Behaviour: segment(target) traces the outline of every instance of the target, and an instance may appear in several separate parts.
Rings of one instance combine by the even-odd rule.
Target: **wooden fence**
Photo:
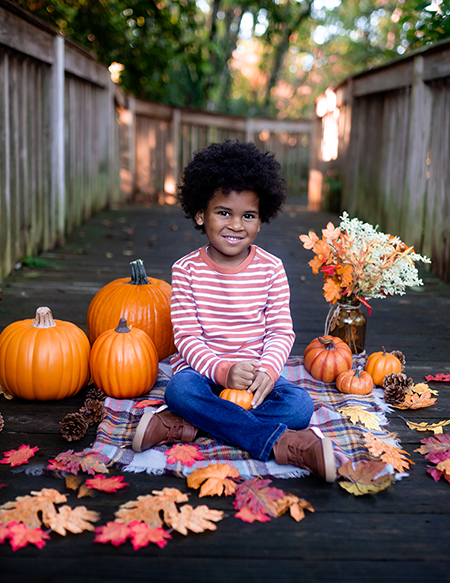
[[[314,121],[311,156],[309,192],[311,206],[320,206],[333,201],[330,195],[330,184],[340,183],[339,210],[347,210],[351,215],[380,226],[381,230],[398,235],[407,243],[432,259],[432,271],[445,281],[450,281],[450,41],[446,40],[413,53],[381,67],[355,75],[317,100],[318,115]],[[329,141],[337,145],[337,153],[332,143],[327,145],[327,129],[334,124],[335,131],[328,132]]]
[[[0,280],[9,274],[19,260],[61,243],[72,230],[99,209],[135,197],[153,203],[175,203],[175,187],[183,167],[197,149],[224,139],[254,140],[260,149],[273,151],[282,165],[291,196],[307,192],[310,121],[280,121],[216,115],[201,111],[173,108],[127,96],[111,79],[107,67],[100,65],[90,53],[57,33],[54,29],[20,8],[10,0],[0,0]]]
[[[152,202],[174,202],[175,186],[183,169],[195,151],[212,143],[228,139],[254,142],[260,150],[273,152],[281,165],[283,175],[287,182],[288,193],[293,197],[307,194],[309,152],[311,124],[310,120],[300,121],[287,121],[215,114],[186,108],[174,108],[126,96],[118,92],[117,96],[121,131],[121,165],[124,191],[137,194],[139,198]]]

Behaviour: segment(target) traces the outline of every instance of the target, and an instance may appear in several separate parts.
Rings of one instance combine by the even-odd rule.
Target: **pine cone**
[[[405,369],[406,361],[406,359],[402,352],[398,350],[395,350],[390,353],[392,354],[396,357],[397,357],[400,362],[402,366],[401,372],[404,373]]]
[[[392,405],[397,405],[403,403],[406,397],[407,391],[413,384],[413,380],[404,373],[390,373],[385,376],[383,382],[384,394],[385,402]]]
[[[2,415],[0,412],[0,432],[3,429],[4,425],[4,420]]]
[[[87,420],[84,415],[80,412],[76,412],[74,413],[70,413],[65,416],[60,423],[61,427],[61,431],[63,438],[69,441],[73,441],[80,440],[85,434],[89,425]]]
[[[106,395],[102,390],[98,389],[94,386],[90,387],[92,388],[89,388],[86,394],[86,398],[85,401],[89,399],[91,399],[99,401],[103,401],[106,399]]]
[[[103,420],[104,412],[103,401],[98,400],[96,399],[86,398],[83,407],[81,407],[80,411],[88,422],[90,426],[95,423],[99,423]]]

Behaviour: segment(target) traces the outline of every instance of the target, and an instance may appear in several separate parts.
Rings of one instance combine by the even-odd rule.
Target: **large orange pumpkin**
[[[51,311],[48,307],[38,307],[35,318],[15,322],[6,327],[0,335],[0,384],[14,396],[30,400],[59,400],[76,394],[89,380],[89,365],[90,345],[86,334],[73,323],[53,319]]]
[[[251,409],[251,405],[253,397],[253,393],[249,393],[247,390],[233,389],[225,388],[219,395],[222,399],[230,401],[248,410]]]
[[[334,381],[340,372],[351,369],[352,365],[352,354],[350,348],[344,341],[339,338],[327,335],[314,339],[306,348],[304,352],[304,365],[306,369],[315,379],[326,383],[330,383]]]
[[[375,384],[379,386],[383,386],[383,380],[386,375],[392,373],[400,373],[402,370],[402,365],[399,359],[394,355],[385,351],[383,346],[383,351],[370,354],[366,361],[365,367],[365,371],[371,375]]]
[[[374,385],[373,380],[369,373],[358,369],[354,370],[343,371],[336,377],[336,387],[340,392],[349,394],[366,395],[372,391]]]
[[[87,316],[87,327],[89,339],[92,345],[101,334],[107,330],[115,328],[120,318],[125,318],[129,324],[146,332],[154,343],[158,353],[159,361],[175,352],[170,314],[170,303],[171,287],[167,282],[153,278],[148,278],[142,260],[131,261],[131,278],[120,278],[112,281],[97,292],[89,306]]]
[[[94,385],[105,392],[109,396],[122,399],[140,396],[152,388],[156,380],[158,372],[158,354],[153,342],[146,333],[135,327],[129,328],[125,319],[121,318],[116,329],[107,330],[98,337],[92,346],[90,360],[91,374]]]

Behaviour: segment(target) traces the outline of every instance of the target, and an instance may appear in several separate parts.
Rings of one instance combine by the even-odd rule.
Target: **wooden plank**
[[[67,39],[65,43],[65,56],[64,65],[65,71],[102,88],[106,88],[107,83],[107,79],[106,75],[108,72],[105,66],[97,61],[94,55],[75,43]]]
[[[164,120],[168,121],[172,119],[172,108],[158,103],[136,99],[135,102],[135,116],[146,116],[151,118]]]
[[[53,47],[53,42],[57,32],[49,27],[44,30],[42,27],[38,28],[20,16],[11,12],[0,5],[0,44],[44,62],[52,64],[54,60]]]
[[[0,123],[0,225],[0,278],[3,279],[11,270],[10,260],[11,237],[10,224],[10,212],[11,199],[10,184],[10,120],[9,87],[9,78],[10,60],[9,53],[2,50],[0,52],[0,115],[2,118],[2,123]]]
[[[435,50],[428,53],[424,53],[422,57],[424,61],[423,81],[428,82],[449,77],[450,77],[450,47],[444,47],[438,51]]]
[[[411,60],[391,64],[373,71],[362,73],[353,77],[353,93],[354,97],[360,97],[366,95],[394,90],[413,85],[414,79],[414,62]]]

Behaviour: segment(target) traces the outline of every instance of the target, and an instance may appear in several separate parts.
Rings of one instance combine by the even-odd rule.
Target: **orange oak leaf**
[[[406,394],[405,402],[395,405],[391,405],[396,408],[404,410],[409,409],[415,409],[428,407],[432,405],[436,402],[437,398],[431,398],[431,394],[429,390],[425,390],[422,394]]]
[[[282,498],[277,501],[277,506],[278,516],[282,515],[289,509],[291,517],[298,522],[302,520],[305,516],[304,510],[306,509],[312,512],[316,512],[312,506],[309,502],[304,499],[299,498],[292,494],[288,493]]]
[[[188,501],[188,496],[175,488],[165,488],[161,491],[155,491],[150,495],[140,496],[135,500],[129,501],[121,505],[115,513],[115,517],[124,523],[129,524],[135,520],[145,522],[151,528],[155,528],[163,525],[163,521],[160,515],[161,511],[166,522],[166,517],[169,512],[177,512],[177,508],[176,504]]]
[[[67,531],[78,534],[86,530],[93,531],[94,527],[90,522],[97,522],[101,515],[97,512],[88,510],[85,506],[79,506],[72,509],[69,505],[64,505],[59,508],[57,513],[48,515],[43,523],[48,527],[62,536],[66,535]]]
[[[86,480],[86,484],[88,488],[96,489],[101,491],[110,492],[116,492],[130,484],[123,482],[123,476],[118,476],[106,478],[104,475],[98,475],[93,478]]]
[[[262,513],[255,514],[250,510],[248,506],[243,506],[235,515],[235,517],[240,519],[245,522],[252,523],[256,521],[261,522],[267,522],[271,520],[270,516],[266,514]]]
[[[223,492],[227,496],[234,494],[237,484],[232,478],[240,478],[239,471],[235,468],[227,464],[218,463],[209,465],[207,467],[194,470],[187,478],[187,485],[192,488],[196,489],[200,488],[199,497],[216,495],[221,496]]]
[[[15,501],[10,501],[0,506],[0,523],[8,524],[12,521],[23,523],[30,529],[41,527],[41,522],[47,524],[48,517],[56,513],[55,504],[59,504],[67,501],[67,497],[54,489],[47,489],[45,488],[40,491],[32,491],[30,495],[16,497]]]
[[[446,452],[448,449],[450,452],[450,435],[446,434],[438,435],[434,437],[426,438],[421,440],[422,446],[414,451],[423,454],[429,460],[429,454],[435,454],[439,452]]]
[[[106,525],[95,528],[93,532],[97,533],[95,539],[94,537],[94,542],[97,542],[105,544],[109,542],[114,546],[118,546],[126,542],[126,540],[130,535],[130,530],[129,526],[121,522],[117,521],[109,521]]]
[[[402,472],[409,468],[410,464],[415,464],[408,457],[408,452],[399,448],[389,444],[370,433],[365,434],[365,444],[371,454],[375,457],[379,457],[383,462],[392,464],[395,470],[401,473]]]
[[[446,474],[447,480],[449,476],[450,478],[450,457],[445,460],[440,462],[436,465],[437,470],[442,472]]]
[[[164,404],[164,401],[160,399],[144,399],[134,404],[134,408],[144,408],[148,406],[156,406]]]
[[[200,450],[200,446],[189,444],[177,444],[165,452],[167,459],[168,464],[174,464],[178,462],[189,467],[192,467],[196,461],[204,459],[204,455]]]
[[[50,536],[39,528],[33,528],[29,529],[26,525],[14,521],[8,524],[10,544],[13,551],[15,551],[26,546],[30,543],[33,544],[40,549],[45,545],[45,540],[50,539]]]
[[[233,503],[235,509],[240,510],[243,506],[247,506],[253,514],[258,515],[262,513],[273,517],[277,517],[277,501],[282,498],[285,494],[283,490],[268,486],[272,480],[262,480],[258,478],[254,478],[245,481],[237,486],[236,491],[236,497]]]
[[[72,474],[68,474],[65,479],[65,482],[66,488],[73,490],[77,490],[80,486],[83,481],[83,478],[79,476]]]
[[[156,544],[159,548],[163,548],[167,544],[167,540],[172,538],[170,534],[161,527],[154,528],[150,529],[145,522],[132,521],[129,526],[131,542],[134,550],[137,550],[146,546],[150,543]]]
[[[24,444],[20,446],[17,451],[13,449],[4,453],[5,458],[0,461],[1,464],[10,464],[11,467],[21,465],[25,463],[28,463],[29,459],[35,455],[39,448],[37,446],[32,448],[29,446]]]
[[[352,461],[349,461],[338,469],[338,473],[347,480],[339,481],[339,485],[354,495],[375,494],[385,489],[391,485],[394,479],[394,475],[388,474],[379,475],[385,468],[384,462],[359,461],[354,468]]]
[[[188,504],[184,504],[178,512],[169,512],[166,518],[166,524],[181,534],[187,535],[189,530],[196,533],[204,532],[206,530],[216,530],[217,526],[214,523],[223,519],[223,511],[213,510],[205,505],[201,505],[194,508]]]
[[[319,237],[313,231],[309,231],[308,235],[300,235],[299,238],[302,242],[305,249],[312,249],[317,241],[319,241]]]

